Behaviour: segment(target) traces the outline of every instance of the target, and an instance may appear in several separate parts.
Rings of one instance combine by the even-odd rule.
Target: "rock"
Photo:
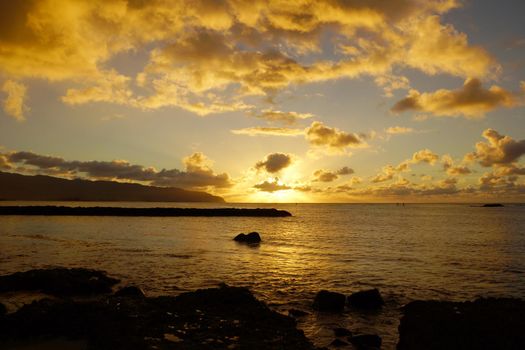
[[[481,299],[470,302],[424,301],[413,301],[402,308],[403,314],[399,327],[399,340],[397,350],[406,350],[425,349],[429,350],[446,349],[454,350],[493,349],[503,350],[518,349],[525,349],[525,301],[519,299],[495,298]]]
[[[259,243],[261,242],[261,238],[258,232],[251,232],[247,234],[241,233],[234,238],[234,240],[241,243],[245,243],[252,244]]]
[[[0,276],[0,293],[18,291],[39,291],[45,294],[61,297],[79,295],[91,295],[111,292],[111,287],[120,280],[109,277],[103,271],[80,268],[54,268],[52,269],[36,269],[23,272],[18,272],[13,274]]]
[[[292,309],[288,310],[288,315],[294,317],[294,318],[303,317],[309,314],[309,313],[306,312],[298,309]]]
[[[364,335],[360,335],[354,336],[349,339],[352,344],[358,349],[371,349],[369,350],[376,349],[380,349],[382,342],[382,340],[380,336],[372,334],[368,334]]]
[[[338,327],[339,328],[334,328],[334,333],[336,337],[346,337],[346,336],[350,337],[352,336],[352,332],[346,328]]]
[[[0,305],[0,316],[2,316],[6,314],[7,313],[7,309],[1,302]]]
[[[0,349],[7,348],[6,344],[29,339],[51,339],[55,338],[84,339],[88,349],[99,349],[103,350],[116,349],[209,349],[213,348],[230,349],[299,349],[312,350],[316,349],[296,326],[295,319],[270,310],[264,303],[257,300],[247,288],[226,287],[206,289],[181,294],[175,297],[167,296],[152,298],[123,298],[112,295],[75,301],[68,299],[44,299],[24,306],[17,311],[0,318]]]
[[[334,339],[330,344],[330,346],[337,347],[342,347],[350,345],[346,342],[339,339]]]
[[[499,203],[489,203],[482,205],[482,207],[504,207],[504,205]]]
[[[384,300],[382,298],[378,289],[371,289],[357,292],[352,294],[348,297],[348,301],[349,305],[355,308],[364,309],[377,309],[381,308],[384,304]]]
[[[340,312],[344,310],[345,303],[346,299],[345,295],[340,293],[327,291],[328,290],[322,290],[318,292],[314,300],[313,307],[315,310],[322,311]]]
[[[144,297],[146,297],[145,293],[143,292],[141,288],[134,286],[129,286],[121,288],[113,295],[120,297],[146,298]]]

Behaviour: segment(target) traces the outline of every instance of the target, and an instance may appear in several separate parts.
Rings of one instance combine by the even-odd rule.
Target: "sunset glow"
[[[523,201],[525,193],[525,33],[520,15],[525,11],[523,3],[515,1],[406,0],[384,1],[288,1],[194,0],[190,1],[84,0],[43,0],[35,1],[2,1],[0,12],[0,171],[32,175],[119,181],[208,192],[231,202],[448,202]]]

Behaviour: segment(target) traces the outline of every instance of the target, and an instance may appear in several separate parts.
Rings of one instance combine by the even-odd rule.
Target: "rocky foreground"
[[[16,312],[0,316],[0,348],[4,349],[29,339],[35,344],[51,339],[68,339],[81,341],[79,348],[94,349],[316,349],[297,327],[294,319],[272,311],[263,303],[259,301],[245,288],[223,286],[219,288],[199,290],[174,297],[163,297],[147,298],[138,288],[132,287],[125,288],[114,294],[81,299],[61,298],[43,299],[24,306]],[[12,290],[22,290],[26,284],[33,290],[38,283],[43,283],[42,289],[59,296],[71,295],[70,283],[79,282],[79,275],[85,276],[82,295],[93,295],[105,285],[109,286],[116,283],[115,279],[107,280],[101,277],[98,271],[74,268],[74,273],[66,269],[53,269],[52,277],[62,274],[66,277],[59,285],[69,288],[67,292],[59,292],[56,286],[52,291],[43,277],[37,284],[27,281],[42,273],[18,274],[15,279],[4,276],[0,279],[0,285],[8,279]]]
[[[113,289],[119,281],[97,270],[56,268],[43,270],[32,270],[0,277],[0,302],[5,294],[36,290],[50,297],[23,306],[15,312],[7,313],[5,306],[0,303],[0,349],[41,349],[44,343],[51,349],[282,349],[317,349],[296,326],[295,319],[275,312],[254,297],[248,289],[223,285],[217,288],[199,290],[175,296],[148,297],[138,288],[133,286],[123,287],[113,294]],[[517,299],[477,299],[473,302],[415,301],[403,307],[403,316],[400,321],[398,350],[471,349],[525,349],[525,301]],[[314,312],[342,312],[346,309],[352,312],[380,312],[385,303],[377,289],[353,293],[349,296],[324,290],[318,293],[312,304]],[[381,349],[381,336],[373,334],[354,334],[345,328],[335,328],[331,348]],[[290,310],[290,315],[301,317],[307,314],[300,310]]]

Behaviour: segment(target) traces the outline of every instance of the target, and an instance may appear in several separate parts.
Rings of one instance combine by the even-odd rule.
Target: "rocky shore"
[[[136,286],[116,287],[120,281],[98,270],[56,268],[25,271],[0,277],[0,302],[6,294],[34,291],[46,294],[46,298],[30,303],[10,312],[0,303],[0,349],[40,349],[44,345],[54,349],[303,349],[317,349],[296,326],[296,319],[309,314],[300,310],[290,310],[291,317],[273,311],[254,297],[248,289],[223,285],[213,288],[184,293],[177,296],[148,297]],[[398,350],[427,349],[525,349],[525,301],[517,299],[491,298],[471,302],[419,301],[412,302],[403,307],[399,330]],[[319,292],[313,301],[310,312],[340,312],[344,309],[362,313],[379,312],[385,303],[377,289],[355,292],[349,296],[324,290]],[[381,336],[377,334],[353,334],[352,329],[334,328],[334,339],[328,348],[367,349],[381,349]]]

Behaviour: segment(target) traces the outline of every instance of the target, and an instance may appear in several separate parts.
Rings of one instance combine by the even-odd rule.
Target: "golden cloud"
[[[413,133],[414,131],[414,129],[409,127],[395,126],[394,126],[386,129],[387,134],[392,135],[400,134],[404,134]]]
[[[7,95],[3,102],[3,108],[5,113],[15,118],[16,120],[21,121],[26,120],[24,115],[28,108],[24,103],[26,98],[27,87],[23,84],[12,80],[6,80],[0,89]]]
[[[257,136],[261,135],[276,136],[295,136],[304,135],[304,130],[300,129],[285,128],[279,127],[249,127],[251,128],[235,129],[230,131],[237,135]]]
[[[186,109],[200,115],[251,109],[242,99],[248,95],[270,96],[293,85],[369,75],[388,92],[409,87],[407,77],[392,74],[394,68],[415,68],[429,74],[446,73],[462,77],[473,76],[485,77],[498,66],[483,48],[469,46],[466,35],[440,23],[440,15],[458,6],[458,1],[422,0],[362,1],[351,2],[306,0],[293,2],[278,0],[245,2],[237,0],[214,1],[210,0],[181,1],[83,0],[4,1],[0,6],[0,72],[13,79],[39,78],[51,81],[67,81],[72,83],[62,100],[66,103],[78,105],[93,102],[109,102],[147,109],[175,106]],[[140,52],[149,55],[148,61],[135,77],[120,72],[113,58],[130,52]],[[321,38],[328,34],[336,41],[337,60],[321,43]],[[288,115],[286,120],[305,117]]]
[[[475,144],[476,151],[470,153],[465,156],[465,161],[478,161],[480,165],[486,167],[508,165],[518,161],[521,156],[525,154],[525,140],[516,141],[512,137],[502,135],[495,130],[490,128],[483,131],[482,135],[488,142],[479,142]]]
[[[518,105],[519,96],[516,95],[498,86],[494,85],[488,89],[484,89],[480,80],[475,78],[466,80],[462,88],[457,90],[451,90],[441,89],[431,93],[421,93],[416,90],[411,90],[407,97],[399,101],[393,106],[391,110],[396,113],[403,112],[409,110],[430,113],[436,116],[464,116],[470,118],[483,116],[486,113],[498,107],[512,107]]]
[[[271,192],[274,192],[284,190],[289,190],[293,188],[289,186],[284,184],[281,184],[278,178],[274,178],[276,179],[273,181],[265,181],[261,183],[252,186],[260,191],[273,193]]]
[[[292,111],[286,112],[270,109],[265,109],[261,113],[257,115],[257,118],[263,119],[272,122],[280,122],[291,125],[298,123],[296,121],[312,118],[314,115],[310,113],[300,113]]]
[[[329,150],[337,152],[344,152],[346,148],[366,147],[366,142],[358,135],[353,133],[349,133],[339,130],[339,129],[326,126],[321,122],[315,121],[305,130],[306,138],[311,145],[326,148]]]

